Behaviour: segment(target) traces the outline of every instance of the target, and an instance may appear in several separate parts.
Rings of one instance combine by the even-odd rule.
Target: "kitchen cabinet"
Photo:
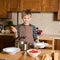
[[[21,11],[25,9],[31,9],[32,12],[57,12],[58,10],[58,0],[7,0],[8,3],[7,7],[8,5],[8,11],[16,12]]]
[[[42,0],[21,0],[21,10],[27,9],[31,9],[32,12],[40,12],[41,10],[41,6]]]
[[[7,0],[0,0],[0,18],[6,18],[7,16]]]
[[[55,39],[55,50],[60,50],[60,39]]]
[[[21,4],[21,8],[22,10],[27,9],[31,9],[34,13],[34,11],[39,12],[57,12],[58,10],[58,0],[22,0]]]
[[[21,0],[7,0],[8,4],[8,11],[11,12],[16,12],[20,11],[20,6]]]
[[[42,12],[57,12],[58,10],[58,0],[43,0],[42,3]]]
[[[58,12],[57,15],[58,13],[57,17],[57,21],[60,21],[60,0],[59,1],[59,7],[58,5],[59,9],[58,7]]]
[[[15,41],[14,40],[13,36],[10,36],[0,35],[0,51],[2,51],[2,49],[6,47],[10,47],[14,46]]]
[[[59,11],[58,8],[58,0],[0,0],[0,18],[6,18],[7,16],[7,11],[10,12],[19,12],[25,9],[31,9],[32,12],[57,12],[58,10],[58,20],[60,20],[60,1],[59,4]]]
[[[55,40],[52,38],[45,36],[39,36],[38,39],[40,42],[44,42],[48,44],[45,48],[46,49],[50,49],[54,50],[54,46]]]

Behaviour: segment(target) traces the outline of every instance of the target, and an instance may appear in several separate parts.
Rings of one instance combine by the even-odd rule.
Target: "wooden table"
[[[36,59],[32,57],[23,53],[25,51],[21,51],[13,55],[11,55],[4,53],[1,52],[0,55],[0,60],[4,59],[7,60],[34,60]],[[39,49],[41,50],[41,54],[50,54],[52,50],[46,49]],[[60,50],[56,50],[54,51],[58,52],[58,59],[60,60]],[[37,59],[40,60],[40,59],[41,58]]]

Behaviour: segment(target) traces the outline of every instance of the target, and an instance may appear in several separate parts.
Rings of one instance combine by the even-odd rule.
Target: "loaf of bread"
[[[44,56],[43,54],[42,60],[52,60],[52,58],[49,54],[45,54]]]

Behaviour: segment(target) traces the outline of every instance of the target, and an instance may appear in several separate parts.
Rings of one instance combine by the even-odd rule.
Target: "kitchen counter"
[[[60,50],[59,45],[60,47],[60,35],[54,35],[46,34],[42,34],[38,36],[38,40],[40,41],[44,41],[51,45],[52,49],[55,49]],[[49,47],[49,46],[48,45],[48,47]]]
[[[0,33],[0,35],[11,36],[13,36],[13,33]]]
[[[60,35],[56,35],[46,34],[41,34],[39,37],[51,38],[56,39],[60,39]]]
[[[19,51],[21,52],[17,52],[17,53],[13,55],[9,55],[9,54],[1,52],[0,55],[0,60],[4,59],[5,60],[5,59],[8,60],[35,60],[34,58],[28,55],[24,55],[23,52],[25,51]],[[52,50],[46,49],[40,49],[41,53],[41,55],[37,57],[39,59],[35,59],[37,60],[40,60],[40,56],[44,54],[51,54]],[[53,50],[58,53],[58,60],[60,60],[60,50]],[[57,60],[56,58],[55,60]]]

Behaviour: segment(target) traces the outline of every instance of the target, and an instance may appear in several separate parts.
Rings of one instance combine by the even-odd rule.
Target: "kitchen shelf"
[[[50,37],[44,36],[40,36],[39,35],[38,40],[42,42],[43,41],[49,44],[45,47],[48,48],[52,48],[50,49],[54,50],[54,39]]]
[[[48,44],[45,48],[50,49],[52,48],[53,50],[52,44]]]

